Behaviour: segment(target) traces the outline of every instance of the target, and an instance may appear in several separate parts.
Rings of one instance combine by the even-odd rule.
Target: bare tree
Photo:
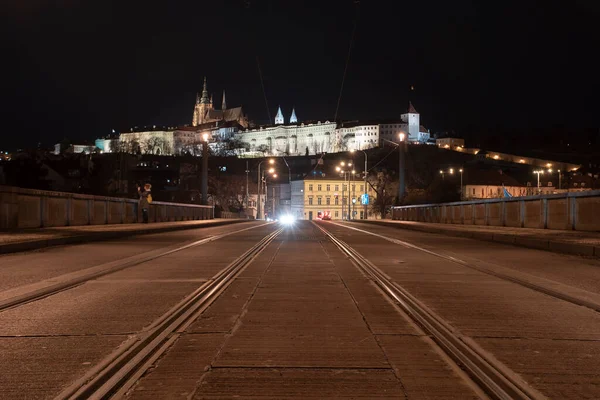
[[[375,197],[372,202],[371,208],[374,213],[379,214],[381,218],[385,218],[385,216],[392,205],[397,194],[398,187],[398,183],[393,175],[386,170],[382,170],[369,175],[367,179],[368,183],[375,192]]]

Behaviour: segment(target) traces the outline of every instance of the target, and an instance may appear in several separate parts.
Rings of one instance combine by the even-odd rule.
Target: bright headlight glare
[[[290,215],[285,215],[281,216],[280,220],[282,224],[287,224],[285,225],[293,224],[294,220],[294,217]]]

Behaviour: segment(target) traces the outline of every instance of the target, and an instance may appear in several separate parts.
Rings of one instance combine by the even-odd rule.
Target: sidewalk
[[[25,229],[17,231],[0,232],[0,254],[27,251],[53,246],[112,239],[142,234],[147,234],[225,225],[250,221],[243,219],[222,219],[192,221],[164,222],[144,224],[140,223],[134,224],[93,225],[58,227],[35,229]]]
[[[469,225],[442,224],[392,220],[361,220],[356,222],[378,225],[392,226],[392,227],[446,235],[465,237],[481,240],[499,242],[520,246],[555,252],[588,256],[600,257],[600,232],[593,232],[558,230],[504,227]]]

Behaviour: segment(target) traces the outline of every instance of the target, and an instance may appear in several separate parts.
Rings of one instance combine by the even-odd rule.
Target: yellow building
[[[291,210],[295,218],[310,220],[319,219],[325,216],[330,216],[332,220],[351,219],[365,219],[364,207],[361,203],[361,197],[364,193],[364,181],[358,173],[356,176],[344,179],[340,177],[321,177],[305,178],[301,180],[291,181]],[[367,183],[367,191],[371,201],[375,193]],[[368,216],[372,215],[369,210]]]

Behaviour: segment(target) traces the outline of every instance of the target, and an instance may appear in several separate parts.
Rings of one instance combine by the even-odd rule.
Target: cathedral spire
[[[200,95],[197,91],[196,100],[196,104],[200,104]]]
[[[208,96],[207,85],[206,77],[204,77],[204,81],[202,94],[201,103],[204,104],[209,104],[209,100]]]
[[[213,97],[212,93],[210,97],[210,101],[209,103],[212,109],[213,101]]]
[[[226,110],[226,103],[225,90],[223,90],[222,105],[222,110]]]
[[[292,113],[290,119],[290,123],[297,123],[297,118],[295,113],[295,109],[293,106]]]
[[[275,124],[284,124],[284,119],[281,108],[279,105],[277,114],[275,118]]]

